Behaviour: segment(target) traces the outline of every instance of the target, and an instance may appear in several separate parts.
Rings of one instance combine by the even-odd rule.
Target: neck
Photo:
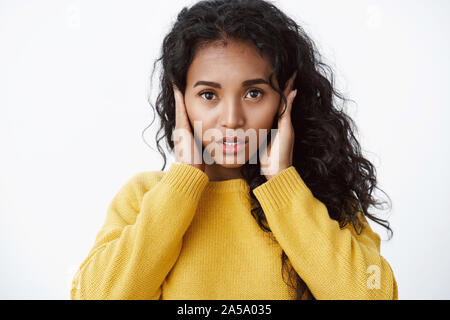
[[[205,172],[208,176],[210,181],[220,181],[234,179],[238,179],[243,178],[240,172],[241,166],[235,167],[236,168],[230,167],[231,168],[224,167],[215,163],[214,163],[210,165],[205,164]]]

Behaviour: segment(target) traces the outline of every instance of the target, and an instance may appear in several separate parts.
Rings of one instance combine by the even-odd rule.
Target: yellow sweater
[[[203,171],[187,164],[172,163],[168,171],[152,171],[138,173],[122,186],[109,205],[104,224],[97,236],[93,247],[74,276],[70,299],[233,299],[263,299],[286,300],[295,298],[294,292],[282,279],[281,253],[283,248],[295,270],[305,282],[316,299],[398,299],[397,283],[390,265],[380,254],[380,237],[372,231],[364,216],[360,215],[367,228],[358,236],[351,223],[341,230],[337,221],[331,219],[324,204],[314,197],[293,166],[285,169],[253,191],[263,208],[274,238],[260,228],[251,213],[251,199],[248,185],[244,179],[234,179],[223,181],[211,181]]]

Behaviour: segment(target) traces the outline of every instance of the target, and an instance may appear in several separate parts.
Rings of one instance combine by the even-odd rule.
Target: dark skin
[[[249,44],[228,39],[227,47],[218,42],[199,48],[188,71],[186,81],[186,90],[184,95],[174,87],[177,104],[176,128],[184,128],[193,134],[188,125],[189,121],[195,131],[194,122],[199,121],[202,125],[203,134],[201,139],[203,147],[208,150],[217,163],[208,164],[204,162],[200,164],[193,164],[193,161],[182,161],[193,165],[206,173],[211,181],[217,181],[241,178],[240,168],[260,146],[262,142],[258,134],[255,141],[249,141],[245,145],[240,154],[222,154],[223,158],[218,157],[218,151],[223,152],[221,148],[211,149],[218,146],[216,137],[204,137],[205,130],[214,129],[223,134],[219,139],[226,135],[226,130],[232,134],[241,128],[244,132],[250,129],[258,132],[262,129],[270,131],[275,115],[281,113],[285,108],[280,95],[270,87],[268,78],[272,67],[268,59],[261,57],[256,48]],[[268,153],[262,153],[261,166],[267,179],[271,178],[284,169],[292,165],[292,159],[294,135],[290,115],[293,101],[296,91],[292,91],[292,84],[296,74],[295,72],[286,85],[284,92],[288,102],[286,110],[278,122],[279,131],[274,140],[267,146]],[[242,84],[245,80],[262,79],[264,83]],[[192,146],[185,146],[199,155],[200,151]],[[279,89],[277,79],[273,79],[274,85]],[[209,83],[197,84],[201,80]],[[196,132],[197,137],[201,136]]]

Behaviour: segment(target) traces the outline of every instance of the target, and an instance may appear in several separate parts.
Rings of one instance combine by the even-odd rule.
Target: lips
[[[222,143],[226,142],[243,143],[245,142],[245,139],[242,139],[236,136],[233,136],[229,137],[225,137],[222,139]]]

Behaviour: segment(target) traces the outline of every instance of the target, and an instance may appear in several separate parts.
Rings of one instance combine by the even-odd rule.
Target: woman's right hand
[[[175,161],[191,165],[205,172],[205,165],[203,161],[202,154],[198,149],[198,147],[194,139],[190,125],[189,119],[185,108],[184,97],[181,91],[173,83],[173,89],[174,93],[176,114],[174,135],[173,136],[175,152]]]

